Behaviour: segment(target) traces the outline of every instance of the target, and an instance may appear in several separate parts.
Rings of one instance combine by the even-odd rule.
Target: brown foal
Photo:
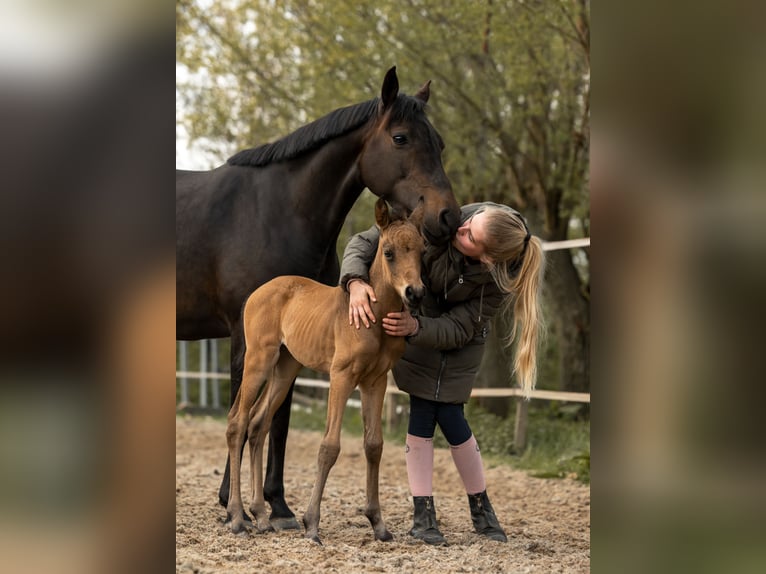
[[[368,328],[356,329],[348,323],[348,294],[340,287],[330,287],[300,276],[282,276],[268,282],[253,292],[245,303],[244,318],[246,350],[242,385],[228,416],[227,439],[231,464],[230,495],[227,512],[232,532],[238,533],[245,529],[244,512],[240,489],[240,467],[242,447],[247,432],[250,447],[252,512],[256,528],[261,531],[270,530],[263,492],[263,445],[274,414],[285,398],[298,371],[304,366],[331,374],[326,429],[319,451],[317,474],[309,504],[303,518],[307,538],[321,544],[318,532],[321,499],[328,475],[339,455],[342,417],[347,400],[356,387],[360,389],[364,430],[364,449],[367,461],[367,502],[365,513],[373,528],[375,540],[392,540],[381,515],[379,499],[379,468],[383,445],[381,418],[388,371],[404,351],[405,339],[386,335],[379,321]],[[379,199],[375,206],[375,218],[381,234],[369,277],[378,301],[372,305],[376,317],[384,317],[390,312],[417,308],[425,292],[420,273],[424,242],[419,230],[422,214],[422,204],[409,219],[393,219],[385,200]]]

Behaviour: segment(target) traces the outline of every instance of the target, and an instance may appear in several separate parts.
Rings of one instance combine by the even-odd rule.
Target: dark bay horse
[[[339,269],[335,245],[345,217],[365,187],[375,194],[411,211],[422,201],[424,206],[423,233],[430,242],[446,242],[459,225],[459,209],[441,161],[443,141],[424,114],[430,91],[429,81],[413,96],[400,95],[395,66],[386,73],[379,98],[336,110],[277,141],[237,153],[226,164],[208,172],[177,171],[176,208],[177,340],[231,337],[231,403],[240,387],[245,346],[242,325],[242,307],[249,294],[268,280],[281,275],[301,275],[332,286],[338,282]],[[291,403],[291,390],[272,423],[264,494],[272,509],[272,522],[279,528],[299,527],[284,499],[283,466]],[[218,499],[223,506],[228,503],[230,466],[228,460]]]
[[[263,531],[272,529],[266,513],[262,479],[263,444],[273,416],[287,395],[299,370],[305,366],[331,374],[325,434],[318,453],[317,474],[310,501],[303,519],[307,537],[321,544],[318,533],[321,500],[328,475],[340,452],[341,423],[346,402],[355,388],[360,390],[364,428],[364,447],[367,463],[367,502],[365,513],[373,528],[375,539],[385,541],[393,539],[382,518],[379,500],[379,470],[383,444],[381,417],[388,371],[404,352],[404,338],[386,335],[380,323],[358,330],[348,323],[349,296],[341,286],[331,287],[301,276],[280,276],[259,287],[246,301],[244,309],[244,328],[246,347],[242,385],[229,414],[226,434],[231,463],[231,487],[227,512],[232,531],[236,533],[245,529],[240,482],[240,463],[245,437],[249,436],[251,472],[251,511],[257,528]],[[416,309],[425,291],[420,272],[424,242],[419,230],[422,209],[416,209],[410,219],[392,219],[384,199],[378,199],[375,208],[376,222],[381,232],[377,252],[370,270],[370,284],[379,298],[373,307],[377,317],[405,308]]]

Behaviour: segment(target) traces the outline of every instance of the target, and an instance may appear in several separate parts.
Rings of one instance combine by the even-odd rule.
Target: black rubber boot
[[[409,532],[410,535],[431,545],[444,546],[448,545],[446,540],[438,529],[437,525],[435,508],[432,496],[418,496],[413,497],[414,507],[414,522],[413,527]]]
[[[503,542],[507,542],[507,536],[499,524],[485,490],[478,494],[468,495],[471,517],[476,532],[493,540]]]

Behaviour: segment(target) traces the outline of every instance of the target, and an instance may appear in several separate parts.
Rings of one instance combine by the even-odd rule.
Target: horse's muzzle
[[[440,245],[449,241],[456,231],[459,226],[459,212],[446,208],[439,213],[438,218],[433,222],[426,221],[422,227],[422,231],[423,235],[429,243]]]

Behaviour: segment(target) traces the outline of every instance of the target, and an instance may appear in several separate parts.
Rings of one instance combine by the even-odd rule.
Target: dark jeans
[[[410,395],[410,411],[408,429],[409,434],[422,438],[433,438],[437,423],[448,443],[452,446],[460,445],[471,437],[472,432],[464,415],[464,404],[441,403],[420,398]]]

